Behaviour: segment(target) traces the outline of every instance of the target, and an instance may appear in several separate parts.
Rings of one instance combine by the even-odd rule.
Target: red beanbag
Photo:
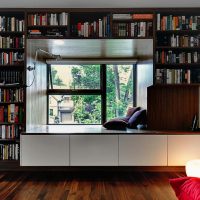
[[[200,200],[200,178],[190,177],[184,177],[180,178],[170,179],[169,181],[176,194],[177,198],[180,200]]]

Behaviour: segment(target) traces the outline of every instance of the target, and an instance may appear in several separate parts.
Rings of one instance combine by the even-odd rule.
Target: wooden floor
[[[176,198],[168,182],[168,179],[178,177],[186,175],[182,173],[164,172],[90,172],[92,173],[84,172],[9,172],[0,172],[0,200],[66,200],[175,200]]]

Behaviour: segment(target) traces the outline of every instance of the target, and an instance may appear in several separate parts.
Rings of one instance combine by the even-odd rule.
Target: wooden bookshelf
[[[1,167],[6,167],[9,169],[11,166],[15,168],[19,166],[19,138],[21,131],[25,130],[26,123],[25,122],[25,113],[24,111],[23,122],[7,122],[8,115],[11,115],[10,111],[4,109],[8,109],[11,105],[15,108],[20,106],[25,112],[25,88],[24,90],[23,86],[25,82],[24,78],[25,68],[26,63],[24,58],[25,58],[26,49],[25,48],[25,12],[19,9],[14,10],[4,9],[0,9],[0,22],[2,25],[0,29],[0,95],[1,100],[0,103],[1,112],[4,110],[5,112],[1,113],[0,128],[1,129],[0,142],[0,163]],[[19,102],[19,99],[13,100],[18,93],[18,90],[23,97]],[[13,152],[11,157],[6,154],[11,151]],[[16,81],[19,84],[15,84]]]
[[[188,38],[197,37],[200,33],[200,29],[194,30],[190,29],[184,30],[158,30],[157,23],[157,16],[159,13],[161,17],[166,16],[184,16],[188,17],[193,16],[199,16],[200,8],[146,8],[142,9],[136,8],[109,8],[105,9],[89,8],[47,8],[49,9],[41,8],[34,8],[18,9],[14,8],[12,9],[0,9],[0,16],[13,17],[20,20],[24,20],[24,29],[12,31],[8,30],[0,30],[0,37],[24,37],[24,48],[0,48],[0,52],[15,52],[24,53],[24,61],[11,64],[0,64],[0,73],[3,71],[17,71],[22,75],[22,79],[18,85],[0,85],[1,90],[6,89],[23,88],[24,92],[24,98],[23,102],[0,102],[0,106],[6,106],[10,104],[20,105],[24,107],[24,113],[26,113],[26,98],[25,100],[26,92],[25,86],[26,80],[26,57],[27,51],[26,47],[27,39],[31,39],[35,40],[42,39],[86,39],[100,39],[153,39],[154,49],[153,47],[154,75],[154,83],[156,84],[156,69],[167,70],[189,70],[195,74],[200,75],[200,60],[197,59],[197,62],[185,63],[178,63],[156,62],[156,52],[160,51],[180,53],[184,52],[187,53],[200,52],[200,45],[196,46],[173,46],[169,43],[171,36],[188,37]],[[158,87],[169,87],[173,88],[182,87],[182,88],[189,87],[195,87],[199,85],[200,81],[195,75],[194,78],[191,77],[190,83],[174,83],[166,84],[166,81],[162,82]],[[87,29],[91,28],[92,23],[95,21],[99,23],[99,18],[102,24],[102,35],[89,33],[89,31],[82,30],[82,34],[78,33],[78,23]],[[67,13],[67,23],[64,25],[59,22],[51,23],[48,21],[48,17],[52,15],[54,19],[60,16],[63,13]],[[137,24],[139,28],[138,29],[146,27],[145,33],[144,35],[138,34],[130,35],[130,29],[131,23]],[[149,14],[153,16],[151,19],[143,18],[137,19],[133,19],[132,14]],[[23,123],[0,123],[0,125],[8,125],[23,126],[25,131],[26,127],[25,115]],[[15,161],[0,161],[0,163],[4,163],[4,166],[11,166],[15,165],[19,167],[19,162],[14,160]],[[7,142],[13,143],[17,141],[17,139],[7,139],[9,140],[0,139],[0,144]],[[122,14],[127,14],[131,16],[128,20],[122,17],[113,17],[113,15],[119,15]],[[118,33],[120,24],[124,24],[122,30],[126,32],[121,35]],[[164,46],[162,43],[162,38],[167,38],[168,42]],[[35,29],[42,34],[30,34],[30,32],[34,32]],[[45,16],[47,17],[47,21],[42,23],[42,18],[44,21]],[[148,23],[150,27],[150,31],[146,26]],[[35,23],[31,22],[35,19]]]
[[[155,78],[153,82],[163,84],[172,84],[189,83],[189,84],[196,83],[194,84],[200,83],[200,79],[198,78],[200,74],[200,56],[199,52],[200,44],[199,38],[200,30],[200,19],[197,12],[188,12],[186,8],[186,10],[181,10],[158,12],[156,14],[156,26],[154,42],[154,58]]]

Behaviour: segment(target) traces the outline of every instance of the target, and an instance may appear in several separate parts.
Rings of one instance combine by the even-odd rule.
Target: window
[[[110,119],[117,117],[124,116],[128,107],[133,106],[135,93],[134,88],[135,65],[119,65],[115,64],[109,65],[104,64],[88,65],[52,65],[48,65],[48,74],[49,78],[48,87],[48,124],[101,124]]]

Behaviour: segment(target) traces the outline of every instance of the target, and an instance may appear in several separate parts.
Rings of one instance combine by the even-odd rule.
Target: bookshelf
[[[126,12],[130,9],[124,9],[126,10],[121,12],[117,8],[116,11],[112,9],[81,9],[73,11],[73,9],[67,9],[57,10],[51,9],[46,12],[42,10],[38,13],[36,8],[34,13],[32,10],[27,12],[27,31],[28,39],[113,39],[123,39],[121,38],[130,39],[136,38],[145,39],[153,39],[153,22],[154,16],[152,11],[144,12],[141,13],[137,11],[130,10],[130,12]]]
[[[0,10],[0,160],[1,166],[8,167],[12,166],[17,167],[19,166],[19,152],[20,144],[19,140],[20,134],[25,128],[25,90],[24,86],[25,80],[25,42],[25,14],[23,11],[5,10]]]
[[[196,84],[200,83],[200,53],[199,55],[200,40],[199,36],[200,32],[200,18],[197,12],[188,12],[187,10],[183,11],[184,10],[178,11],[175,10],[171,12],[157,12],[156,15],[155,45],[154,53],[155,69],[155,84]]]
[[[200,33],[200,23],[199,12],[200,8],[142,8],[108,8],[104,9],[90,8],[85,8],[81,9],[75,8],[32,8],[20,9],[13,8],[11,9],[0,9],[0,95],[0,108],[4,115],[10,106],[17,110],[24,113],[20,121],[12,121],[1,119],[0,124],[0,155],[3,148],[12,151],[19,149],[20,144],[19,139],[19,135],[26,127],[25,115],[26,111],[26,91],[24,86],[26,82],[26,56],[27,54],[26,43],[28,39],[111,39],[153,39],[154,45],[153,53],[154,55],[154,83],[160,87],[180,88],[181,87],[198,87],[200,82],[200,41],[199,37]],[[4,163],[4,166],[19,166],[18,160],[9,158],[3,161],[0,156],[0,163]],[[17,144],[16,147],[11,147],[11,144]],[[2,128],[5,132],[2,138]]]
[[[51,12],[36,12],[28,13],[27,16],[27,32],[28,38],[32,39],[37,38],[35,39],[40,38],[44,39],[47,38],[53,38],[51,39],[58,38],[67,38],[69,35],[69,25],[68,13],[63,11],[64,12],[55,12],[49,11]]]
[[[107,38],[111,37],[111,14],[108,12],[104,12],[98,13],[92,12],[86,13],[88,12],[74,12],[76,13],[71,13],[70,18],[70,26],[71,28],[70,33],[71,35],[70,36],[74,38]]]
[[[113,37],[123,38],[140,38],[151,39],[153,36],[153,21],[154,15],[152,14],[148,14],[142,13],[138,14],[134,13],[125,13],[119,14],[114,13],[113,15],[112,13],[112,29]]]

